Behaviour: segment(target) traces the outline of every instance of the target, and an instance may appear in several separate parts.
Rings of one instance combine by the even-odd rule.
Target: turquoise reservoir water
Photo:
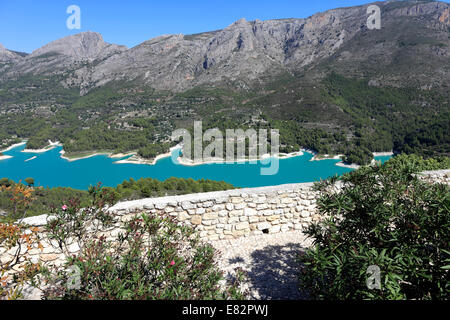
[[[106,186],[115,186],[130,178],[137,179],[149,177],[164,180],[171,177],[202,179],[208,179],[228,182],[238,187],[254,187],[316,181],[351,171],[351,169],[339,167],[335,165],[340,160],[309,161],[314,156],[308,152],[301,156],[279,160],[279,170],[276,175],[268,176],[260,175],[260,168],[270,166],[259,163],[255,164],[207,164],[196,166],[185,166],[173,163],[170,157],[159,160],[155,165],[133,164],[119,164],[113,163],[122,159],[111,159],[106,154],[71,162],[60,157],[61,146],[41,154],[25,153],[21,152],[26,146],[22,145],[2,153],[14,157],[0,161],[0,178],[6,177],[15,181],[23,180],[28,177],[34,178],[36,186],[53,187],[69,187],[77,189],[85,189],[100,182]],[[375,157],[383,162],[388,160],[390,156],[385,157]],[[179,149],[173,152],[179,154]],[[25,161],[35,156],[33,160]]]

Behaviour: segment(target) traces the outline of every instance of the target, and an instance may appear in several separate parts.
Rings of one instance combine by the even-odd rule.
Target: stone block
[[[234,205],[232,203],[228,203],[226,204],[226,208],[228,211],[232,211],[234,209]]]
[[[245,208],[247,204],[245,203],[238,203],[240,204],[235,204],[234,209],[236,210],[240,210]]]
[[[244,211],[244,215],[247,216],[253,216],[257,214],[257,211],[255,209],[251,208],[245,208]]]
[[[270,234],[279,233],[281,229],[280,225],[275,225],[277,226],[272,226],[269,230],[269,232]]]
[[[244,230],[249,228],[249,224],[246,220],[245,222],[242,222],[235,225],[235,230]]]
[[[212,211],[216,212],[221,211],[225,209],[225,205],[221,204],[217,205],[215,205],[212,207]]]
[[[156,204],[155,205],[155,209],[162,210],[166,208],[167,204],[168,203],[158,203]]]
[[[203,214],[202,219],[205,220],[211,220],[218,219],[219,217],[218,213],[214,212],[210,212],[212,213],[207,213]]]
[[[227,217],[228,215],[228,211],[226,210],[222,210],[218,212],[219,217]]]
[[[209,208],[213,206],[213,202],[211,201],[207,201],[203,203],[203,207],[205,208]]]
[[[187,210],[192,209],[196,207],[195,205],[188,201],[183,202],[181,203],[181,207],[185,210]]]
[[[184,221],[189,219],[190,217],[187,213],[183,211],[184,212],[179,212],[178,215],[178,220],[180,221]]]
[[[196,215],[192,217],[191,222],[194,225],[200,225],[202,222],[202,217],[200,215]]]
[[[273,226],[270,223],[266,222],[261,222],[263,223],[259,223],[257,227],[257,229],[263,231],[261,230],[269,229]]]
[[[235,204],[242,203],[244,200],[240,197],[232,197],[231,199],[231,203]]]
[[[243,210],[234,210],[229,212],[229,217],[237,217],[243,215]]]

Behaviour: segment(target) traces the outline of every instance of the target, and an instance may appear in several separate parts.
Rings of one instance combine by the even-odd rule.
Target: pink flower
[[[68,209],[67,205],[63,205],[62,208],[63,211],[66,211]]]
[[[171,266],[175,265],[175,261],[173,259],[170,264]]]

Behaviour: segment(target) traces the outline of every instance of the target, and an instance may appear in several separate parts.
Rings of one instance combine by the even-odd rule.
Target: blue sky
[[[18,51],[31,52],[49,42],[68,35],[84,31],[95,31],[101,33],[107,42],[126,45],[132,47],[144,41],[159,35],[178,33],[189,34],[224,28],[240,18],[264,20],[282,18],[304,18],[318,12],[334,8],[365,4],[374,1],[366,0],[187,0],[168,0],[164,1],[148,0],[32,0],[0,0],[0,43],[9,49]],[[81,8],[81,30],[69,30],[66,26],[66,21],[69,16],[66,12],[67,7],[74,4]]]

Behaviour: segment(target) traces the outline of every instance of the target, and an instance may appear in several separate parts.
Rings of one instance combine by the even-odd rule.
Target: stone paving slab
[[[209,242],[222,253],[219,256],[218,263],[219,267],[225,272],[227,278],[232,278],[234,274],[233,269],[240,267],[247,272],[247,279],[244,287],[250,291],[250,299],[261,300],[297,300],[306,298],[298,289],[298,276],[299,266],[296,260],[299,253],[312,244],[312,240],[307,238],[303,232],[299,231],[294,231],[285,233],[271,234],[267,234],[236,239]]]

